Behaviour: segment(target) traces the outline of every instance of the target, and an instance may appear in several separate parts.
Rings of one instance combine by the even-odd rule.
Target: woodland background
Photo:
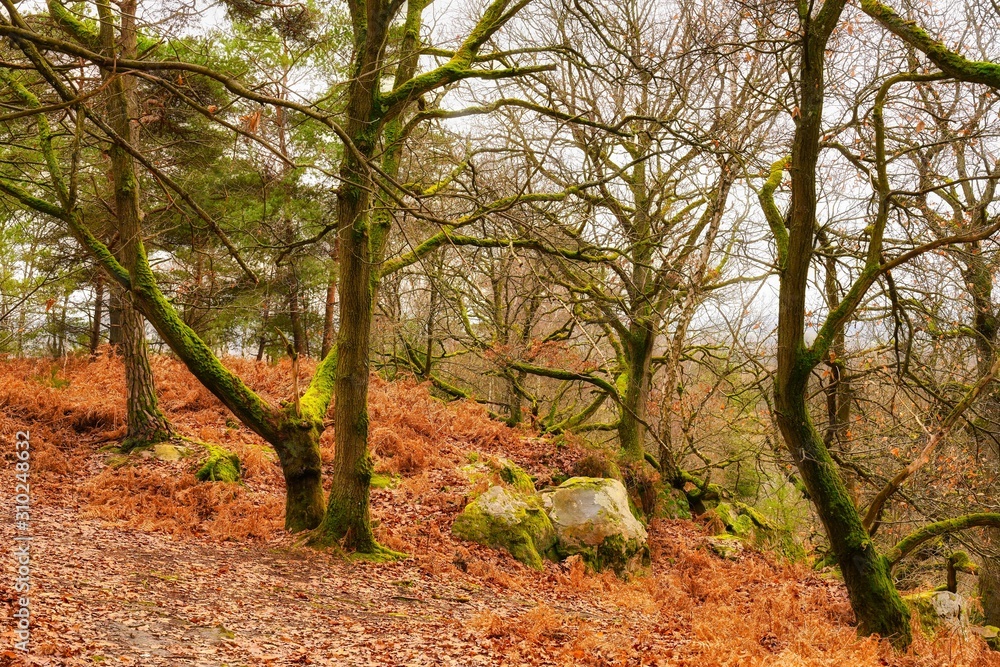
[[[514,607],[446,616],[498,656],[503,642],[550,651],[551,659],[652,665],[654,659],[763,660],[973,662],[993,659],[978,638],[926,638],[899,595],[950,583],[976,602],[981,623],[1000,627],[997,479],[1000,429],[998,261],[1000,13],[992,3],[771,2],[527,0],[436,4],[422,0],[185,3],[3,2],[0,23],[0,338],[4,433],[28,426],[41,437],[37,464],[55,527],[81,520],[112,542],[133,531],[242,545],[276,542],[317,568],[344,568],[323,550],[390,562],[359,566],[376,579],[412,567],[441,576],[475,576],[502,591],[532,591],[535,575],[476,546],[473,560],[447,529],[470,491],[454,472],[473,455],[510,456],[544,485],[577,474],[620,477],[651,528],[654,574],[643,584],[551,564],[540,596],[551,602],[567,585],[585,608],[611,598],[648,615],[623,628],[603,612],[536,607],[532,634]],[[151,444],[185,438],[204,442],[211,466],[239,456],[243,485],[199,483],[195,470],[141,456]],[[702,531],[737,531],[720,504],[753,519],[755,552],[734,564],[711,561],[700,549]],[[755,606],[747,629],[732,599],[743,581],[811,599],[808,613]],[[82,660],[101,631],[84,623],[75,649],[53,640],[46,655]],[[695,611],[680,625],[663,617],[689,603]],[[224,633],[204,640],[216,650],[233,649]],[[437,510],[411,517],[417,497]],[[299,644],[310,661],[330,652]],[[897,649],[852,635],[887,637]]]

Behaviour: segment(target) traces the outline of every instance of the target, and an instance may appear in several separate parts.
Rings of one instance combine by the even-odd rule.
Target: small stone
[[[166,461],[178,461],[184,456],[184,452],[177,446],[167,443],[157,443],[152,448],[152,454],[157,460]]]
[[[736,536],[722,535],[708,538],[706,542],[710,550],[720,557],[727,560],[736,560],[743,554],[745,547],[743,541]]]

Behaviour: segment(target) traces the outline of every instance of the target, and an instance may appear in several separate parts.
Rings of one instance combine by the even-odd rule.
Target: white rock
[[[639,564],[648,562],[647,533],[642,523],[635,518],[630,510],[627,491],[620,481],[612,479],[576,477],[568,480],[557,488],[542,494],[544,505],[559,538],[557,549],[563,558],[579,553],[586,562],[597,569],[611,568],[620,573],[633,569]]]

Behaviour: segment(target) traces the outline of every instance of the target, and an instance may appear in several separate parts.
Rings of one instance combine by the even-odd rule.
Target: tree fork
[[[770,211],[768,216],[779,246],[779,266],[783,258],[780,283],[777,364],[774,385],[776,419],[788,449],[793,456],[835,552],[859,626],[859,634],[878,634],[889,639],[898,647],[906,647],[912,641],[908,610],[890,578],[888,562],[877,550],[866,530],[833,460],[810,417],[806,401],[810,373],[820,360],[817,351],[830,335],[829,327],[855,306],[856,295],[871,277],[864,273],[836,313],[831,313],[813,349],[804,346],[806,294],[813,252],[817,202],[816,177],[824,101],[824,62],[826,45],[843,12],[846,0],[826,0],[815,13],[806,4],[800,18],[803,29],[799,78],[799,111],[788,169],[792,176],[792,193],[786,244],[783,227]],[[776,182],[774,175],[781,165],[776,162],[769,185]],[[762,200],[768,200],[770,192],[761,192]]]

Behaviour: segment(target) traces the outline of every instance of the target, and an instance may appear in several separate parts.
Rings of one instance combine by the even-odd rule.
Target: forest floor
[[[15,432],[30,429],[32,449],[31,641],[28,655],[16,650],[10,621],[0,626],[0,665],[461,665],[836,665],[1000,665],[1000,659],[979,640],[946,633],[919,637],[906,654],[896,654],[883,641],[857,638],[844,587],[834,579],[749,549],[734,562],[716,557],[705,545],[710,532],[698,523],[656,520],[650,525],[651,569],[624,582],[609,574],[588,574],[579,562],[549,563],[541,573],[524,567],[508,556],[452,537],[449,526],[474,486],[459,469],[473,457],[506,456],[543,481],[567,468],[582,451],[492,422],[478,405],[441,403],[415,382],[372,380],[371,439],[378,470],[395,479],[390,488],[373,489],[373,512],[380,541],[411,556],[393,564],[370,564],[303,547],[282,531],[282,481],[273,456],[173,359],[153,359],[163,407],[181,434],[193,440],[219,443],[241,455],[246,479],[239,485],[197,483],[193,474],[201,454],[167,462],[137,453],[124,458],[113,450],[124,423],[123,370],[116,359],[0,362],[0,494],[13,514]],[[290,368],[231,360],[248,384],[274,401],[291,394]],[[10,620],[16,603],[12,521],[0,522],[4,556],[0,584],[0,615]],[[324,461],[332,457],[332,428],[324,437]]]

